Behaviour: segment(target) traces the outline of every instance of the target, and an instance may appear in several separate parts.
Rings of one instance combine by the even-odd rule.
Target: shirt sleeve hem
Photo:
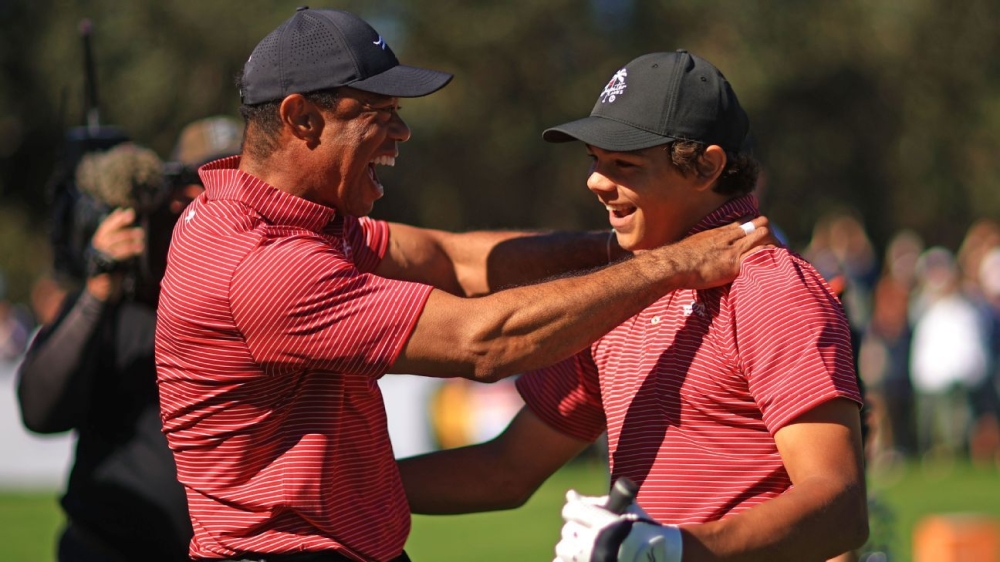
[[[522,386],[520,378],[516,383],[516,387],[526,406],[541,420],[547,425],[558,432],[577,439],[592,442],[596,440],[606,429],[602,429],[596,432],[585,432],[581,430],[574,429],[570,424],[561,423],[563,419],[543,409],[530,394],[530,390]]]
[[[408,324],[404,327],[404,337],[399,338],[399,342],[389,356],[388,367],[391,369],[411,337],[418,321],[421,316],[431,293],[435,289],[431,285],[425,285],[423,294],[420,297],[419,306],[416,306],[413,314],[412,314]],[[381,373],[380,377],[387,373]]]
[[[770,433],[772,437],[780,430],[788,425],[798,417],[812,409],[835,399],[844,398],[852,401],[856,403],[859,409],[864,405],[862,399],[855,394],[848,392],[836,390],[818,394],[808,401],[799,403],[796,408],[783,414],[775,420],[773,424],[767,424]]]

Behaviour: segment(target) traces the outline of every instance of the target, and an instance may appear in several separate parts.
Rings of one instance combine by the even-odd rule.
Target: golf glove
[[[582,496],[570,489],[567,493],[562,513],[565,523],[562,529],[560,541],[557,545],[555,562],[681,562],[682,544],[681,531],[675,526],[663,526],[652,520],[644,510],[633,501],[622,515],[606,510],[607,496]]]

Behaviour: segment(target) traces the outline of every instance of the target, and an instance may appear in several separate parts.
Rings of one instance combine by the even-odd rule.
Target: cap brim
[[[394,97],[412,98],[426,96],[442,88],[450,82],[453,77],[452,74],[421,68],[403,65],[397,65],[384,72],[366,79],[348,84],[352,88],[372,93]]]
[[[556,143],[570,142],[578,140],[590,145],[609,151],[629,151],[638,150],[671,142],[675,139],[653,133],[610,119],[594,116],[588,117],[545,130],[542,136],[545,141]]]

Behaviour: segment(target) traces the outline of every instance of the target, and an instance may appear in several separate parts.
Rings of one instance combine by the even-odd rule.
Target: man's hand
[[[570,489],[566,494],[567,501],[562,511],[562,516],[566,522],[562,528],[561,539],[557,545],[555,562],[590,562],[632,561],[681,562],[682,538],[678,527],[657,525],[634,501],[621,515],[610,512],[604,506],[607,502],[607,496],[582,496]]]
[[[739,273],[742,259],[765,246],[781,246],[779,241],[772,234],[766,217],[758,217],[750,221],[743,223],[735,223],[698,233],[669,246],[669,259],[675,260],[678,271],[686,274],[681,287],[692,289],[703,289],[718,286],[733,281]]]
[[[105,218],[98,227],[91,241],[91,251],[99,258],[109,263],[122,262],[142,254],[145,248],[145,234],[142,228],[132,226],[135,219],[135,212],[131,209],[116,209]],[[120,283],[120,274],[97,271],[87,279],[87,290],[99,300],[105,301],[117,294]]]

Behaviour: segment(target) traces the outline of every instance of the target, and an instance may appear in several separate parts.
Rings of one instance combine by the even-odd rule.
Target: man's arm
[[[847,399],[834,399],[810,410],[775,433],[775,442],[793,485],[785,494],[735,516],[702,525],[684,526],[684,562],[707,560],[767,560],[822,561],[861,546],[868,537],[867,499],[863,469],[859,410],[856,403]]]
[[[18,396],[23,422],[28,429],[40,433],[52,433],[70,430],[83,420],[89,410],[98,354],[90,349],[109,300],[117,299],[121,289],[121,274],[100,273],[87,279],[85,289],[54,325],[44,328],[33,341],[19,369]],[[117,262],[140,255],[144,249],[144,231],[131,225],[136,216],[131,209],[115,209],[98,227],[91,242],[93,248]]]
[[[609,232],[578,232],[540,233],[505,231],[484,231],[456,233],[414,227],[390,222],[390,239],[386,255],[374,273],[388,278],[425,283],[452,294],[462,296],[484,295],[503,288],[525,284],[575,271],[590,269],[608,264],[609,259],[626,255]]]
[[[671,245],[644,252],[632,258],[590,273],[502,291],[482,298],[462,299],[441,291],[432,291],[401,354],[393,365],[392,371],[435,376],[458,376],[487,382],[554,363],[579,351],[668,292],[680,288],[706,288],[731,281],[739,272],[741,259],[756,246],[771,241],[765,217],[754,219],[756,229],[748,234],[736,224],[700,233]]]
[[[33,340],[18,370],[17,394],[23,423],[29,430],[39,433],[56,433],[72,429],[83,419],[89,407],[97,354],[88,351],[100,324],[104,303],[85,290],[53,325],[45,327]]]
[[[590,443],[566,435],[545,424],[528,407],[523,407],[503,433],[493,440],[480,444],[426,454],[401,460],[398,464],[411,511],[424,514],[454,514],[509,509],[521,506],[549,476],[585,449]]]

